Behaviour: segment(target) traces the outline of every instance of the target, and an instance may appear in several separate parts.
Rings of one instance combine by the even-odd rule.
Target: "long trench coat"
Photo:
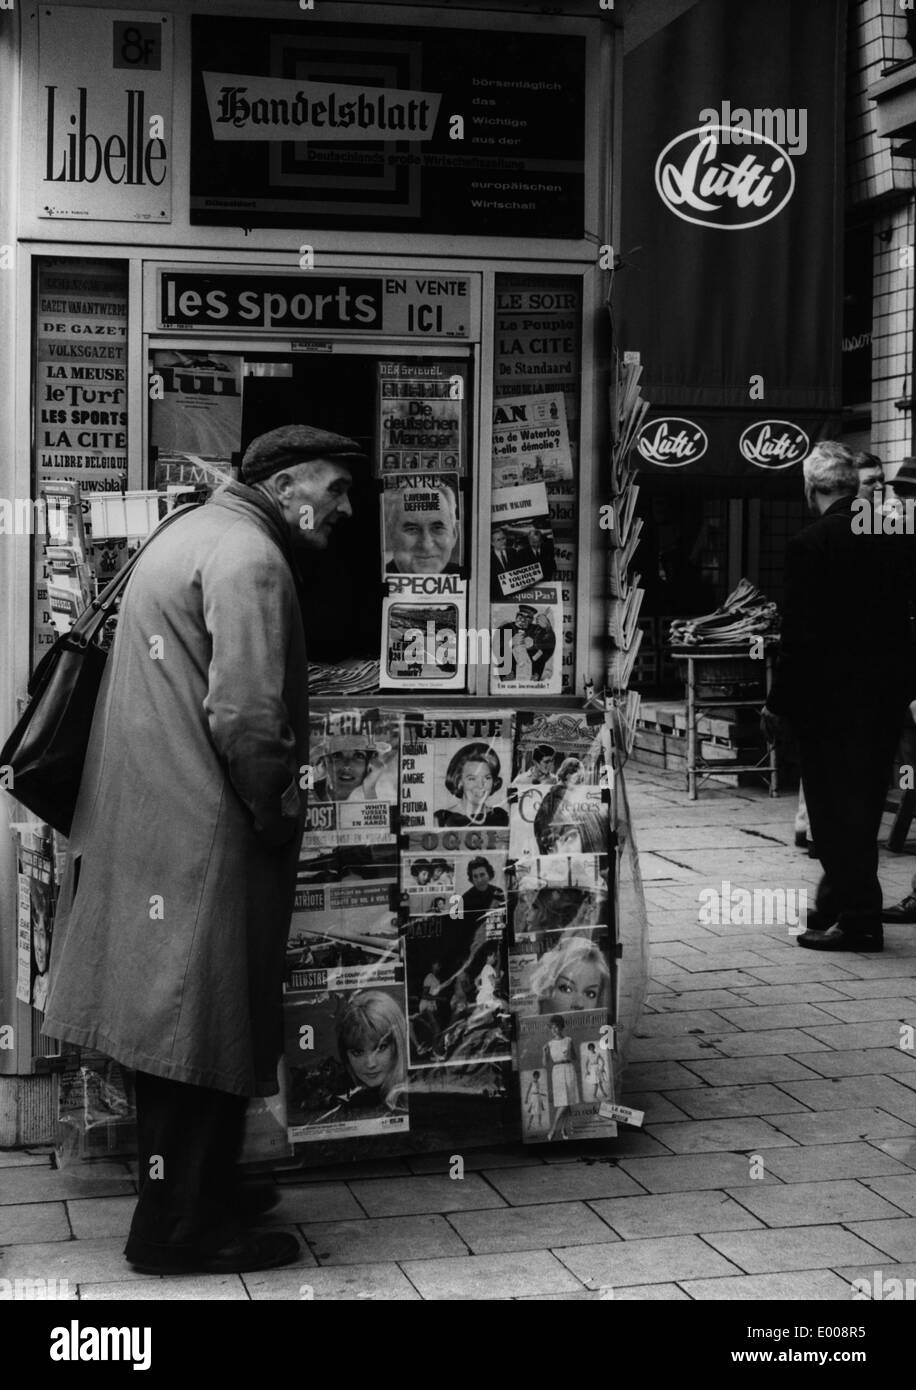
[[[43,1030],[53,1038],[97,1048],[135,1070],[245,1096],[274,1094],[282,1041],[281,990],[284,949],[292,909],[304,809],[298,786],[308,757],[307,666],[301,612],[288,535],[279,514],[260,492],[232,483],[151,541],[128,582],[92,725],[88,755],[71,834],[51,960],[51,985]]]

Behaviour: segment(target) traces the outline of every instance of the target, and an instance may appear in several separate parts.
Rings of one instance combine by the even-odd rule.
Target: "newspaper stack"
[[[742,579],[720,607],[712,613],[691,619],[677,619],[672,622],[668,640],[672,646],[731,646],[745,643],[754,638],[775,636],[778,632],[779,618],[777,605],[767,599],[763,592],[746,579]]]
[[[42,489],[47,521],[45,548],[48,605],[55,630],[60,635],[69,632],[78,616],[88,605],[94,595],[79,487],[75,482],[47,483]]]
[[[634,515],[639,491],[634,472],[629,466],[628,458],[648,408],[640,393],[639,382],[642,371],[635,354],[626,354],[611,393],[611,413],[613,437],[611,464],[611,500],[603,515],[610,538],[609,569],[610,608],[608,618],[608,633],[612,642],[606,675],[606,687],[613,701],[627,690],[642,637],[638,622],[644,591],[639,586],[639,576],[630,574],[642,527],[642,519]]]

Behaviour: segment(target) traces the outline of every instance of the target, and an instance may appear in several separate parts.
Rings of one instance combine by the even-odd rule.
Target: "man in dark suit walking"
[[[824,871],[805,932],[797,938],[802,947],[833,951],[883,949],[882,896],[877,874],[877,838],[896,745],[908,703],[914,693],[914,666],[910,635],[911,568],[905,539],[854,530],[852,505],[860,480],[851,454],[843,445],[827,441],[817,444],[804,463],[805,495],[816,520],[789,543],[786,554],[786,586],[781,649],[761,723],[770,739],[787,723],[797,735],[812,836]]]

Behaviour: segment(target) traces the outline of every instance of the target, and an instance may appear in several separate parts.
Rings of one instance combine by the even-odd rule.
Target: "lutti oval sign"
[[[654,464],[665,467],[679,467],[698,460],[707,452],[708,438],[704,430],[694,422],[678,417],[657,418],[643,426],[638,435],[636,447],[641,456]]]
[[[739,451],[746,460],[760,467],[772,470],[786,468],[806,457],[811,447],[809,438],[803,429],[791,422],[780,420],[766,420],[751,425],[742,432],[739,441]]]
[[[664,147],[655,164],[655,183],[660,196],[670,211],[684,220],[702,226],[724,230],[746,230],[772,219],[786,206],[795,188],[795,173],[791,158],[773,139],[755,132],[716,125],[703,125],[678,135]],[[726,133],[726,142],[720,141],[720,132]],[[719,156],[722,148],[727,152],[724,158]]]

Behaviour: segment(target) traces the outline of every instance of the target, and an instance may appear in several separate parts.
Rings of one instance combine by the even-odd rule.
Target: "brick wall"
[[[867,87],[879,80],[885,68],[915,56],[907,38],[907,15],[895,0],[850,0],[848,25],[846,127],[846,209],[851,216],[872,213],[873,227],[872,410],[870,448],[885,461],[890,475],[913,446],[913,416],[911,408],[899,409],[895,402],[913,393],[912,366],[913,353],[916,216],[914,212],[916,161],[893,153],[891,141],[877,136],[876,106],[867,98]]]

